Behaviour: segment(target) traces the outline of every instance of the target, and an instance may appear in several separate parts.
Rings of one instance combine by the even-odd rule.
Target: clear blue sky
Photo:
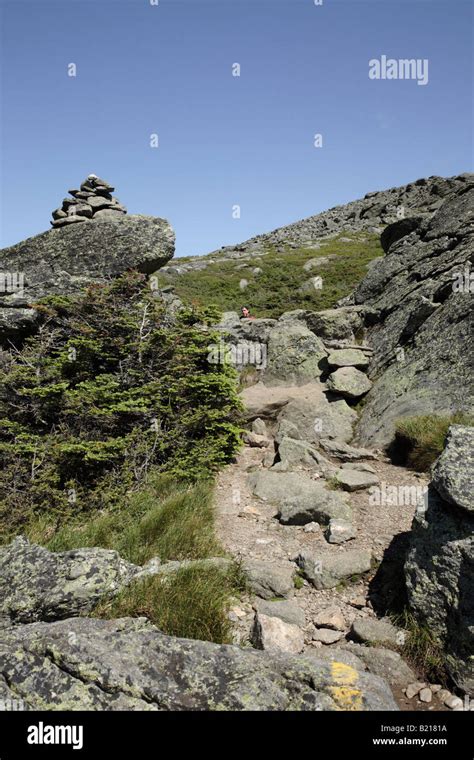
[[[364,195],[367,191],[381,189],[433,174],[449,176],[472,169],[472,3],[462,0],[328,0],[316,7],[313,0],[160,0],[156,7],[147,0],[2,0],[2,158],[1,245],[8,245],[49,228],[51,213],[70,189],[92,172],[111,182],[130,212],[168,217],[177,232],[177,255],[206,253]],[[412,81],[368,79],[368,60],[382,56],[429,59],[429,84],[423,87]],[[323,148],[313,147],[313,134],[323,133]],[[159,134],[160,148],[150,148],[150,134]],[[232,219],[232,205],[241,205],[241,219]],[[241,78],[231,76],[234,62],[241,63]],[[76,78],[66,75],[69,62],[77,65]]]

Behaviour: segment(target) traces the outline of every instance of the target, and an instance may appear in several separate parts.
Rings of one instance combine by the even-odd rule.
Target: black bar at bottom
[[[472,760],[474,756],[474,712],[385,712],[375,713],[325,712],[290,713],[106,712],[27,712],[0,712],[0,760],[18,760],[23,757],[80,758],[103,758],[113,756],[137,758],[147,755],[153,758],[168,755],[178,756],[184,752],[223,756],[237,752],[254,756],[260,749],[267,756],[272,749],[290,752],[293,745],[295,755],[312,748],[313,756],[319,757],[330,752],[335,754],[358,751],[369,757],[405,756],[424,758],[450,758]]]

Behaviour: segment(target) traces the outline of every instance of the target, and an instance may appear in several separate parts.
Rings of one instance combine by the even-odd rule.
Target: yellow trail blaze
[[[363,709],[362,695],[360,690],[357,686],[358,680],[358,672],[352,667],[340,662],[331,662],[331,674],[334,685],[330,687],[331,694],[339,709],[346,711],[359,711]]]

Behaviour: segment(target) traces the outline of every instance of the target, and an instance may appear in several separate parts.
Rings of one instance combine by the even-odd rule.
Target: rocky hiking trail
[[[210,265],[223,264],[211,286],[228,293],[225,276],[234,277],[240,304],[239,266],[253,264],[252,277],[266,276],[262,304],[272,295],[271,317],[241,320],[230,303],[222,304],[220,324],[198,323],[208,367],[230,353],[240,374],[245,420],[241,453],[216,476],[216,521],[218,537],[228,557],[162,552],[130,555],[119,540],[54,551],[18,535],[0,550],[0,700],[21,701],[30,709],[53,710],[461,710],[474,709],[473,629],[474,503],[471,484],[474,468],[472,291],[468,288],[474,238],[474,174],[445,179],[433,177],[380,192],[208,256],[171,264],[175,234],[165,219],[129,214],[111,194],[114,187],[92,175],[53,214],[53,229],[2,250],[2,270],[26,275],[0,297],[0,338],[9,346],[44,329],[44,315],[33,305],[47,296],[77,296],[87,284],[99,289],[130,269],[149,276],[152,293],[166,308],[166,325],[172,328],[183,305],[177,284],[186,271],[201,289],[200,273]],[[228,638],[185,638],[163,632],[140,600],[125,617],[97,617],[97,606],[135,588],[179,588],[183,570],[234,569],[231,557],[240,562],[247,590],[232,586],[233,645],[214,643]],[[305,297],[308,274],[326,259],[313,255],[330,239],[343,234],[338,279],[344,280],[344,247],[353,233],[379,234],[384,255],[373,259],[354,291],[325,305]],[[408,418],[446,424],[430,474],[420,475],[388,459],[399,423]],[[419,663],[434,648],[434,667],[448,683],[428,683]],[[301,290],[296,303],[287,276],[292,250]],[[406,611],[408,631],[392,613]],[[195,613],[195,597],[190,597],[184,614]],[[158,284],[157,271],[174,280]],[[328,270],[324,287],[332,290]],[[281,301],[273,298],[282,283]]]
[[[251,431],[235,462],[224,469],[218,477],[216,493],[217,533],[225,549],[242,564],[250,581],[250,593],[230,610],[235,642],[240,646],[310,655],[369,671],[388,680],[400,710],[447,710],[442,700],[448,696],[440,685],[429,686],[398,653],[406,635],[386,618],[377,617],[372,600],[374,579],[388,549],[395,539],[409,532],[417,506],[411,503],[394,506],[388,502],[370,506],[368,485],[349,492],[348,501],[352,512],[350,538],[337,543],[327,541],[327,528],[303,515],[300,524],[284,524],[278,518],[282,505],[295,502],[294,477],[327,489],[328,495],[348,493],[332,489],[331,472],[343,471],[368,477],[367,483],[414,488],[418,494],[428,486],[428,477],[391,463],[384,454],[350,447],[338,457],[325,454],[330,467],[326,480],[320,469],[303,462],[291,465],[278,459],[274,436],[278,437],[279,418],[289,403],[321,396],[325,387],[320,383],[309,383],[302,386],[267,387],[260,383],[243,391]],[[326,588],[316,588],[301,565],[301,556],[335,560],[336,580],[323,583]],[[267,473],[280,479],[278,498],[258,497],[252,484]]]

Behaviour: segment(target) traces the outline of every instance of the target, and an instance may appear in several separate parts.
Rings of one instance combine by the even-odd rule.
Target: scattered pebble
[[[459,709],[459,708],[463,709],[464,705],[462,699],[453,695],[450,695],[449,697],[444,700],[444,705],[453,710]]]
[[[328,608],[319,612],[314,616],[313,621],[317,628],[327,628],[336,631],[345,631],[347,626],[343,615],[339,610],[332,608]]]
[[[432,692],[430,688],[426,687],[419,692],[419,698],[421,702],[428,703],[432,701]]]
[[[304,526],[304,532],[307,533],[320,533],[321,531],[321,526],[316,522],[310,522]]]
[[[415,682],[410,684],[409,684],[405,690],[405,693],[408,699],[412,699],[415,696],[419,694],[421,690],[425,687],[425,683]]]

